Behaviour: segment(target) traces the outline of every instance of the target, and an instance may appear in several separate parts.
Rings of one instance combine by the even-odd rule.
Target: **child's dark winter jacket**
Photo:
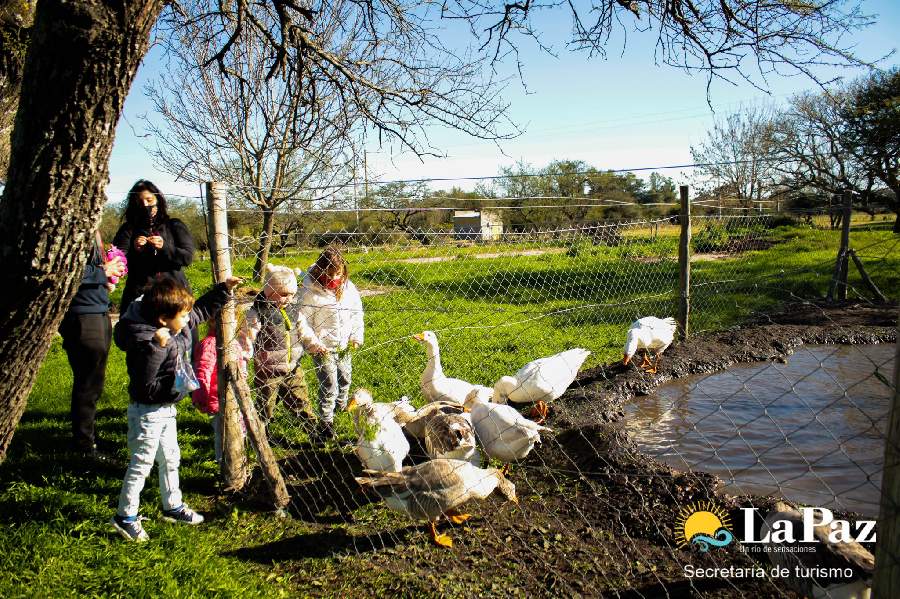
[[[186,364],[191,365],[192,330],[215,314],[227,301],[229,296],[225,284],[219,284],[210,291],[197,299],[189,316],[188,326],[172,337],[164,348],[152,339],[160,326],[158,322],[151,322],[142,315],[142,300],[136,300],[131,304],[114,329],[115,344],[126,353],[126,364],[129,377],[129,395],[132,402],[144,404],[176,403],[185,396],[174,389],[176,366],[179,354]]]

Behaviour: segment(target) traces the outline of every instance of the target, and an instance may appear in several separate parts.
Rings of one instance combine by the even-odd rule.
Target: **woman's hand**
[[[151,245],[157,250],[162,249],[164,244],[164,240],[161,236],[157,235],[150,236],[152,237],[147,238],[147,242]]]
[[[107,278],[116,277],[122,277],[125,272],[125,266],[120,257],[116,257],[106,262],[103,267]]]
[[[135,249],[139,250],[143,250],[147,243],[149,239],[145,236],[141,235],[134,239],[134,245]]]

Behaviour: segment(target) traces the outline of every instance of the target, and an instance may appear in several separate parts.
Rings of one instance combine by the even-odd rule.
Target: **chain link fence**
[[[857,562],[819,576],[720,576],[713,581],[687,575],[686,567],[742,568],[827,562],[820,548],[818,562],[801,553],[751,553],[717,535],[723,527],[731,537],[761,534],[766,516],[780,510],[774,499],[875,518],[890,400],[897,310],[874,301],[860,274],[851,271],[846,284],[850,301],[834,307],[821,301],[831,284],[841,237],[819,212],[779,213],[698,204],[691,212],[690,339],[675,343],[659,357],[658,366],[621,363],[629,328],[639,317],[675,317],[679,311],[679,215],[635,205],[633,218],[544,226],[522,225],[522,207],[433,210],[441,221],[400,227],[379,211],[345,210],[361,225],[335,230],[318,215],[284,217],[304,224],[273,232],[267,262],[292,269],[298,292],[260,281],[262,221],[257,211],[229,210],[232,271],[247,280],[237,304],[237,342],[247,360],[245,374],[292,501],[287,510],[319,531],[332,552],[355,560],[347,567],[385,569],[414,586],[416,568],[479,581],[476,588],[508,593],[536,588],[550,594],[785,596],[871,577],[871,568]],[[532,362],[576,348],[590,351],[583,364],[569,355],[550,363],[544,375],[572,374],[546,415],[527,400],[492,435],[513,434],[532,450],[501,460],[473,396],[498,397],[498,381]],[[887,229],[855,222],[851,242],[870,280],[896,302],[900,239]],[[336,270],[309,271],[326,248],[338,248],[361,299],[361,313],[348,302],[320,300]],[[432,540],[455,548],[444,557],[422,557],[413,523],[430,521]],[[281,350],[288,370],[273,374],[259,364]],[[498,492],[461,510],[459,500],[496,488]],[[422,412],[438,395],[449,403],[427,416]],[[458,460],[446,473],[434,462],[450,457]],[[529,388],[522,375],[505,397]],[[312,342],[301,321],[311,323],[321,339]],[[713,514],[716,526],[695,519],[696,514]],[[502,564],[484,574],[484,557]],[[333,357],[312,357],[322,344]]]

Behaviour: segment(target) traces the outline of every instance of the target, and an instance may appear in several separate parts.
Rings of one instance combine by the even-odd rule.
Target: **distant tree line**
[[[709,164],[702,168],[702,185],[706,194],[731,198],[748,207],[763,201],[797,211],[809,211],[828,207],[846,190],[852,191],[855,207],[873,213],[881,209],[897,213],[893,231],[900,232],[900,69],[894,67],[824,91],[801,93],[791,98],[785,108],[779,110],[747,107],[717,122],[700,145],[691,148],[695,162]]]

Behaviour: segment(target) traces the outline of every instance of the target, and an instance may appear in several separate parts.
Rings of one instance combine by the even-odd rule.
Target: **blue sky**
[[[495,175],[500,167],[522,160],[541,167],[555,159],[579,159],[599,168],[642,168],[691,162],[690,145],[699,143],[715,118],[748,103],[782,103],[792,94],[813,87],[813,82],[801,76],[768,78],[768,94],[750,86],[714,82],[710,97],[715,114],[707,103],[706,78],[654,63],[653,38],[631,34],[623,51],[622,38],[615,35],[608,46],[608,57],[588,59],[585,55],[569,52],[563,45],[568,24],[562,11],[541,20],[557,56],[552,56],[526,44],[520,47],[528,93],[519,81],[511,81],[503,96],[511,103],[511,118],[527,130],[521,137],[503,143],[500,150],[492,143],[475,140],[455,132],[433,128],[428,132],[433,145],[449,155],[445,158],[426,158],[423,162],[414,156],[392,153],[391,149],[369,142],[369,177],[385,180],[436,177],[474,177]],[[137,178],[153,179],[167,194],[199,195],[199,183],[179,181],[158,169],[144,147],[153,141],[144,136],[142,116],[153,110],[143,93],[144,84],[162,72],[161,50],[154,47],[145,60],[128,97],[118,128],[110,164],[110,181],[107,194],[112,201],[119,201]],[[890,0],[863,1],[864,10],[879,15],[877,22],[857,37],[857,53],[866,58],[879,57],[896,48],[900,23],[900,3]],[[844,70],[823,73],[827,76],[856,77],[862,72]],[[892,56],[883,66],[900,63],[900,56]],[[664,171],[679,180],[683,171]],[[442,182],[434,188],[448,188],[454,182]],[[501,65],[500,69],[512,74],[512,65]],[[473,183],[459,182],[466,189]]]

